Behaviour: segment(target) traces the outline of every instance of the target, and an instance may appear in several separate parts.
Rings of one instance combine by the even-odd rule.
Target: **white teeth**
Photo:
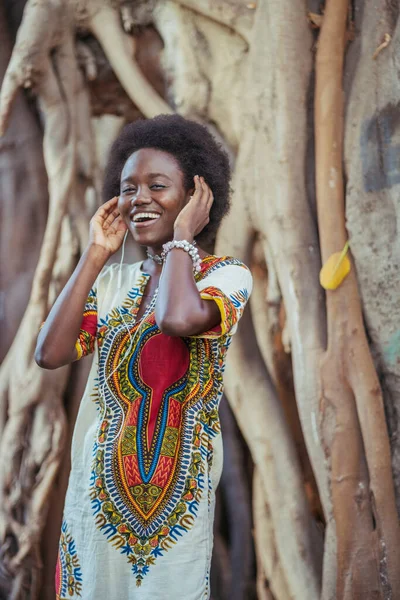
[[[149,213],[141,212],[143,213],[138,213],[134,215],[133,220],[135,222],[139,220],[144,218],[151,219],[159,218],[161,216],[157,213],[153,213],[147,212]]]

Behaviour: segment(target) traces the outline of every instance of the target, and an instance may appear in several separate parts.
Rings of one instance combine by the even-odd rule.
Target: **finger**
[[[196,202],[200,202],[205,199],[204,198],[204,189],[202,183],[202,179],[200,176],[196,176],[197,178],[197,184],[195,192],[193,196]]]
[[[99,208],[95,214],[96,217],[100,217],[101,220],[105,220],[108,216],[110,213],[110,211],[114,210],[116,204],[118,200],[118,197],[115,197],[105,203]]]
[[[114,196],[114,197],[107,201],[103,204],[103,207],[107,208],[108,207],[115,204],[118,200],[119,196]]]
[[[207,182],[206,182],[204,178],[203,179],[203,184],[207,190],[209,195],[213,196],[213,193],[211,188]]]
[[[207,204],[207,209],[209,213],[210,211],[214,201],[214,196],[212,191],[210,187],[209,188],[209,194]]]
[[[108,215],[111,209],[112,211],[117,201],[115,198],[113,198],[105,203],[97,210],[96,215],[97,216],[101,217],[103,219],[107,218]]]
[[[113,222],[120,216],[120,214],[119,210],[115,209],[112,213],[110,213],[108,217],[105,220],[103,224],[103,229],[108,229]]]
[[[197,174],[194,178],[195,188],[195,190],[191,197],[195,199],[196,200],[198,200],[201,196],[202,192],[202,188],[199,176]]]
[[[125,230],[128,228],[123,220],[121,215],[118,215],[116,219],[109,225],[108,229],[110,233],[115,233],[120,230]]]
[[[109,214],[107,218],[103,220],[102,225],[103,230],[108,230],[110,226],[115,220],[119,215],[119,212],[117,211],[113,211],[113,212]]]
[[[201,177],[201,183],[202,191],[203,193],[202,198],[207,205],[208,203],[209,197],[211,190],[205,181],[203,177]]]
[[[99,211],[104,211],[108,213],[111,209],[112,211],[114,207],[117,203],[118,201],[118,196],[115,196],[106,202],[100,207]]]

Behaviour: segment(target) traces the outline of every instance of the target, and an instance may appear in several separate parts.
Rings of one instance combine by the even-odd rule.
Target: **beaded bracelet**
[[[201,272],[201,259],[198,251],[195,245],[195,240],[192,244],[185,240],[174,240],[170,241],[163,245],[163,250],[161,254],[162,259],[164,260],[169,252],[174,248],[178,248],[188,252],[193,262],[193,266],[194,272]]]

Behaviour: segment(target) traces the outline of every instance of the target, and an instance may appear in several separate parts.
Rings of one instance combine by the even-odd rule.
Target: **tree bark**
[[[7,132],[0,140],[0,177],[1,219],[0,253],[2,257],[1,266],[1,294],[2,298],[0,352],[0,361],[3,360],[17,330],[28,301],[34,271],[38,257],[45,226],[48,202],[47,177],[42,152],[42,133],[29,107],[23,92],[19,92],[15,102],[15,109]],[[3,5],[0,5],[0,82],[2,81],[11,55],[12,45]]]
[[[321,364],[322,414],[322,427],[326,455],[331,467],[331,488],[337,535],[337,557],[338,573],[336,592],[339,598],[385,598],[398,593],[400,586],[400,539],[390,462],[390,451],[384,414],[382,393],[369,350],[364,328],[354,267],[337,290],[327,292],[328,345]],[[327,1],[319,42],[316,63],[315,118],[317,204],[322,258],[325,262],[330,255],[341,250],[347,239],[345,224],[342,161],[343,135],[343,97],[342,82],[348,8],[348,0]]]
[[[400,189],[400,137],[398,100],[400,92],[400,83],[398,77],[398,51],[400,35],[399,11],[396,3],[384,3],[378,12],[369,2],[360,2],[359,8],[355,13],[355,30],[361,32],[351,44],[346,56],[345,71],[346,110],[344,150],[346,185],[346,222],[356,269],[362,304],[371,350],[382,387],[391,445],[393,473],[396,493],[398,515],[400,511],[400,338],[399,334],[400,308],[398,300],[400,293],[400,246],[398,232],[400,209],[398,200]],[[391,41],[374,59],[374,54],[388,35]]]

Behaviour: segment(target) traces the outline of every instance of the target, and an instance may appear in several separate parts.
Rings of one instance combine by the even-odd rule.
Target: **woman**
[[[57,598],[82,598],[86,600],[197,600],[209,598],[209,578],[215,493],[222,467],[222,445],[218,414],[226,352],[253,284],[249,270],[237,259],[209,255],[194,243],[212,239],[229,205],[229,166],[227,157],[205,127],[177,116],[162,116],[128,125],[113,146],[105,177],[105,194],[109,199],[91,219],[89,244],[78,265],[47,318],[38,338],[36,360],[41,367],[52,369],[69,363],[97,349],[75,427],[72,449],[72,465],[65,505],[56,578]],[[139,245],[147,247],[147,259],[141,263],[104,265],[120,247],[129,232]]]

